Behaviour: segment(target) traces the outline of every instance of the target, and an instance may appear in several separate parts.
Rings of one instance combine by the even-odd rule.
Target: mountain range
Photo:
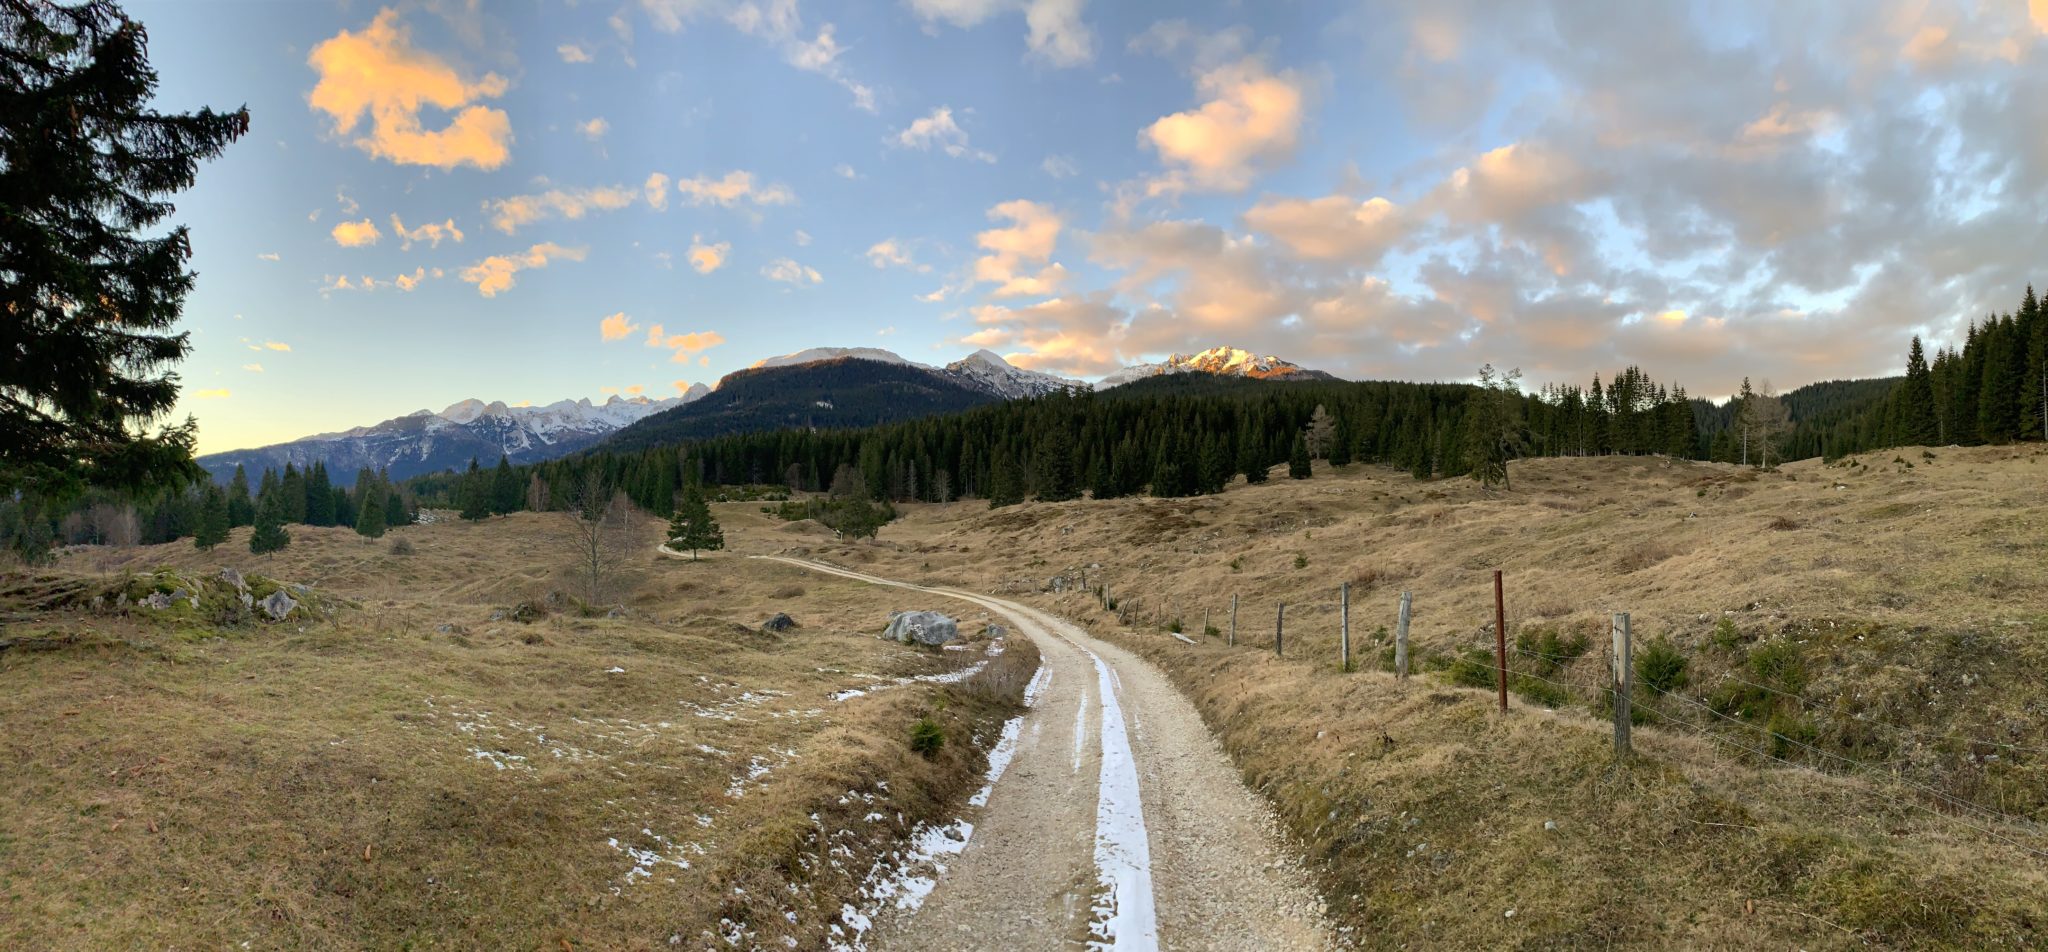
[[[349,482],[360,468],[387,470],[394,480],[466,466],[472,457],[490,465],[501,453],[517,464],[555,458],[600,444],[635,447],[777,428],[840,428],[866,426],[961,410],[986,403],[1042,396],[1063,389],[1090,389],[1087,383],[1014,366],[993,351],[981,350],[941,367],[920,363],[883,349],[820,347],[768,358],[726,376],[713,388],[698,383],[677,398],[613,397],[606,401],[565,400],[539,407],[466,399],[437,412],[423,410],[380,423],[264,447],[209,454],[198,463],[218,480],[225,481],[240,464],[254,477],[267,468],[323,463],[336,483]],[[1163,362],[1130,366],[1105,377],[1094,389],[1104,389],[1158,376],[1193,373],[1264,380],[1335,379],[1284,360],[1220,346],[1194,355],[1173,355]]]

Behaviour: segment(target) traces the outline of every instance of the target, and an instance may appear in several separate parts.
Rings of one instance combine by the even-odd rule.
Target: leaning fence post
[[[1210,621],[1211,612],[1205,606],[1203,627],[1201,634],[1205,640],[1212,627]]]
[[[1229,632],[1227,642],[1228,646],[1234,646],[1237,627],[1237,618],[1238,596],[1233,593],[1231,601]]]
[[[1497,677],[1499,697],[1499,709],[1503,712],[1508,711],[1508,687],[1504,616],[1504,600],[1501,570],[1494,570],[1494,584],[1496,600],[1496,616],[1495,621],[1496,641]]]
[[[1349,631],[1349,585],[1347,581],[1340,584],[1340,640],[1341,670],[1348,673],[1351,669],[1351,647]]]
[[[1409,664],[1408,642],[1411,613],[1411,592],[1403,591],[1400,596],[1398,616],[1395,637],[1395,672],[1398,679],[1407,679]]]
[[[1614,694],[1613,713],[1614,743],[1617,756],[1626,757],[1631,752],[1630,729],[1632,717],[1631,699],[1632,677],[1632,651],[1629,613],[1614,613],[1612,620],[1612,683]]]
[[[1276,657],[1284,657],[1284,603],[1278,603],[1276,611],[1276,621],[1275,644]]]

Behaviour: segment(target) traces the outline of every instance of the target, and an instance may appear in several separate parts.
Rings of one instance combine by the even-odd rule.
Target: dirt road
[[[1040,646],[1045,679],[1016,733],[1014,756],[983,806],[970,811],[972,834],[919,909],[879,917],[867,944],[877,950],[1041,949],[1310,950],[1334,947],[1307,876],[1283,849],[1270,810],[1238,780],[1238,774],[1193,707],[1150,664],[1057,618],[1015,602],[958,590],[917,586],[799,559],[767,557],[807,569],[972,603]]]

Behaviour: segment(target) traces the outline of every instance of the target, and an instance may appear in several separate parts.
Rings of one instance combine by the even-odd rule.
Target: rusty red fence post
[[[1494,573],[1494,587],[1496,599],[1496,615],[1495,622],[1499,707],[1502,712],[1508,711],[1508,678],[1507,671],[1502,572],[1497,569]]]

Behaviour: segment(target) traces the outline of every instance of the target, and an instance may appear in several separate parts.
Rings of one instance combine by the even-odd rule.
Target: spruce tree
[[[1348,415],[1339,415],[1336,420],[1333,436],[1326,459],[1332,466],[1340,469],[1348,465],[1353,461],[1354,439]]]
[[[178,403],[179,381],[173,369],[189,352],[188,334],[173,332],[193,282],[189,231],[165,220],[176,210],[172,197],[193,185],[198,167],[248,131],[248,111],[160,113],[150,109],[159,80],[148,59],[146,30],[110,2],[64,4],[10,0],[0,4],[0,316],[0,498],[14,502],[29,522],[90,486],[138,493],[195,479],[193,420],[154,427]],[[45,555],[46,532],[7,533],[19,554],[36,561]]]
[[[194,546],[203,551],[208,551],[228,539],[229,521],[227,495],[218,487],[210,482],[205,485],[203,505],[194,536]]]
[[[378,538],[384,534],[386,527],[386,510],[383,499],[379,497],[383,490],[377,483],[359,484],[356,505],[356,519],[354,527],[358,534],[370,538]]]
[[[306,482],[306,524],[314,526],[331,526],[336,524],[336,514],[333,508],[332,492],[333,488],[323,461],[315,461],[307,471]]]
[[[252,524],[254,516],[254,505],[246,471],[243,465],[237,463],[227,494],[227,502],[230,526],[238,527]]]
[[[460,518],[470,521],[477,521],[487,518],[491,513],[491,483],[489,477],[481,470],[477,461],[473,456],[467,471],[461,479],[459,489]]]
[[[507,456],[503,454],[492,478],[491,509],[494,514],[503,515],[521,509],[520,484]]]
[[[695,562],[698,551],[716,551],[725,548],[722,531],[712,514],[700,489],[694,484],[685,489],[682,499],[676,508],[668,527],[668,547],[672,550],[688,550]],[[873,505],[863,500],[846,504],[867,507]]]
[[[289,461],[279,484],[278,503],[280,507],[280,516],[286,523],[303,524],[306,518],[306,481],[304,475]]]
[[[1000,508],[1022,502],[1023,490],[1014,460],[1006,453],[999,449],[990,459],[989,487],[987,494],[989,509]]]
[[[1039,441],[1035,495],[1038,500],[1050,502],[1063,501],[1079,498],[1081,490],[1076,471],[1072,444],[1065,427],[1056,425]]]
[[[396,527],[410,525],[414,520],[406,505],[402,493],[394,488],[386,493],[384,522],[387,527]]]
[[[1240,434],[1238,456],[1236,463],[1236,469],[1245,476],[1248,484],[1259,484],[1268,481],[1270,462],[1262,452],[1263,442],[1257,434],[1248,430]]]
[[[253,532],[249,544],[251,552],[255,554],[267,554],[284,549],[290,542],[289,533],[284,529],[283,503],[275,491],[262,496],[257,503]]]
[[[1926,360],[1920,336],[1916,335],[1911,339],[1905,383],[1896,391],[1899,401],[1899,431],[1896,438],[1900,443],[1915,445],[1934,445],[1939,435],[1936,420],[1932,374]]]
[[[1298,433],[1293,442],[1293,446],[1289,459],[1289,477],[1298,480],[1309,479],[1312,475],[1312,464],[1306,439]]]

